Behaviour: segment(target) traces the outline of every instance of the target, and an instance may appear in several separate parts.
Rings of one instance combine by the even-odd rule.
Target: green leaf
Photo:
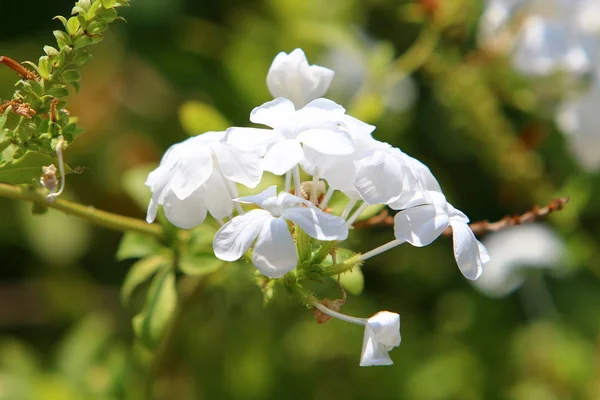
[[[165,331],[172,316],[176,309],[177,301],[177,297],[174,273],[168,269],[164,269],[155,276],[150,286],[144,308],[141,313],[135,316],[132,321],[134,330],[141,343],[152,350],[157,347]]]
[[[116,4],[116,0],[102,0],[102,4],[105,9],[109,9],[114,7]]]
[[[48,80],[51,73],[52,68],[49,61],[48,56],[41,56],[39,60],[38,68],[38,72],[43,79]]]
[[[59,20],[63,25],[66,30],[67,28],[68,22],[66,18],[62,16],[56,16],[52,19],[57,20]]]
[[[71,35],[75,35],[80,27],[81,27],[80,23],[77,17],[72,17],[68,19],[68,20],[66,28],[68,33]]]
[[[45,53],[49,56],[58,56],[59,52],[57,49],[51,46],[44,46],[43,49]]]
[[[69,47],[72,43],[70,36],[65,32],[59,30],[55,30],[53,33],[57,41],[58,46],[62,49],[64,47]]]
[[[128,272],[121,288],[121,300],[123,304],[128,305],[135,289],[148,280],[160,269],[169,267],[172,262],[172,256],[165,254],[159,254],[141,260],[132,265],[132,266]]]
[[[181,106],[179,110],[179,115],[180,121],[186,133],[191,136],[199,134],[208,131],[219,131],[227,129],[231,125],[227,119],[220,114],[220,112],[210,105],[197,101],[188,101]]]
[[[156,254],[158,253],[161,247],[157,241],[139,233],[133,232],[127,232],[123,235],[116,254],[116,259],[120,261],[131,258],[141,258]]]
[[[39,180],[42,174],[42,166],[48,166],[54,162],[53,158],[49,155],[31,151],[27,151],[24,155],[16,160],[0,164],[0,182],[4,182],[14,184],[27,184]]]
[[[81,79],[81,75],[79,71],[72,69],[71,69],[64,71],[62,74],[62,80],[66,82],[69,82],[78,81]]]
[[[48,90],[46,94],[50,96],[59,98],[63,97],[67,97],[69,93],[65,86],[64,85],[60,85],[54,87],[49,90]]]
[[[91,59],[91,55],[85,50],[82,50],[78,51],[73,60],[73,63],[78,66],[82,66],[83,65]]]
[[[208,253],[191,254],[187,254],[182,257],[179,264],[179,269],[186,275],[198,276],[207,275],[215,272],[225,265],[225,262],[219,259],[212,253]]]

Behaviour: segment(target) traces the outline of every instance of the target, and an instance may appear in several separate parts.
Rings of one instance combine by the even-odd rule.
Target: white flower
[[[190,138],[169,148],[164,155],[159,166],[147,176],[146,185],[150,187],[152,194],[147,213],[147,220],[150,224],[156,217],[158,206],[163,205],[167,219],[180,228],[189,229],[202,223],[206,217],[207,211],[216,218],[223,218],[231,214],[233,206],[232,197],[237,196],[234,181],[254,188],[261,179],[260,154],[255,152],[243,151],[223,141],[226,132],[208,132],[201,135]]]
[[[277,278],[294,269],[299,261],[295,245],[287,224],[286,220],[293,222],[313,238],[324,241],[343,240],[347,238],[348,230],[344,220],[321,211],[308,201],[284,192],[277,194],[275,186],[271,186],[260,194],[237,199],[238,202],[255,204],[262,208],[253,210],[243,215],[237,216],[221,227],[215,236],[213,246],[216,257],[226,261],[235,261],[242,257],[256,240],[252,256],[253,263],[266,277]]]
[[[269,126],[273,129],[241,128],[234,127],[227,130],[227,141],[241,148],[256,149],[264,154],[263,169],[278,175],[282,175],[299,164],[305,157],[305,145],[315,152],[324,155],[336,155],[351,154],[354,150],[354,145],[350,135],[340,123],[344,118],[345,109],[331,100],[319,99],[313,101],[301,109],[297,111],[291,101],[284,98],[278,98],[254,109],[249,117],[252,122]]]
[[[374,315],[366,321],[360,366],[368,366],[389,365],[394,364],[388,353],[393,347],[399,346],[401,342],[400,327],[400,315],[391,312],[383,311]]]
[[[511,227],[501,231],[488,234],[483,241],[491,257],[490,262],[486,264],[483,273],[477,280],[472,282],[476,289],[489,297],[502,297],[509,294],[522,285],[526,277],[527,270],[535,268],[549,268],[558,267],[564,252],[565,244],[556,234],[553,230],[541,224],[526,225]]]
[[[468,225],[469,219],[461,212],[448,203],[441,192],[431,191],[427,192],[415,192],[413,198],[404,204],[396,203],[390,207],[405,209],[395,215],[394,233],[396,238],[399,242],[407,242],[416,247],[422,247],[428,245],[441,235],[447,227],[452,226],[454,254],[459,269],[466,278],[472,280],[476,279],[482,274],[482,265],[489,261],[489,257],[485,248],[475,237]]]
[[[313,65],[309,65],[304,52],[300,49],[296,49],[288,54],[281,52],[276,56],[268,72],[267,79],[267,85],[274,98],[283,97],[291,100],[296,108],[300,109],[312,101],[323,96],[329,87],[334,75],[334,71],[320,66]]]

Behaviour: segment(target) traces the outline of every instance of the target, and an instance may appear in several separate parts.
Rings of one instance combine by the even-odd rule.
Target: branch
[[[542,218],[556,211],[562,210],[569,200],[568,196],[555,199],[546,206],[541,208],[536,206],[531,210],[523,214],[519,215],[506,216],[500,220],[495,222],[490,222],[486,220],[472,223],[469,226],[475,234],[481,236],[487,233],[501,230],[510,226],[520,225],[533,222]],[[381,226],[392,226],[394,223],[394,218],[389,213],[386,208],[379,214],[366,220],[356,222],[353,226],[357,229],[364,228],[371,228]],[[444,236],[450,236],[452,233],[452,228],[448,227],[443,233]]]
[[[57,199],[53,202],[47,201],[45,195],[40,191],[2,183],[0,183],[0,197],[4,197],[12,199],[28,201],[42,206],[56,209],[65,213],[73,215],[84,219],[94,224],[110,229],[120,231],[132,231],[151,236],[162,241],[165,237],[162,227],[156,224],[149,224],[142,220],[95,209],[93,206],[86,206],[78,204],[65,200]]]

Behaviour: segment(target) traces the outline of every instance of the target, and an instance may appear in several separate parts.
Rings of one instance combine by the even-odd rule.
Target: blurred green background
[[[572,197],[568,207],[547,221],[566,244],[561,267],[549,273],[536,272],[518,291],[502,299],[492,299],[474,289],[456,269],[450,239],[443,238],[424,249],[403,246],[367,262],[363,295],[349,297],[344,313],[367,317],[382,309],[399,312],[402,319],[402,345],[391,353],[395,365],[383,368],[358,367],[363,331],[337,320],[318,326],[309,310],[282,294],[265,307],[250,265],[231,265],[204,279],[184,305],[167,346],[156,361],[134,341],[131,324],[134,311],[120,304],[119,288],[132,261],[116,261],[115,254],[122,235],[52,211],[42,216],[31,214],[31,204],[0,199],[0,399],[143,399],[151,389],[159,399],[528,399],[600,399],[600,242],[599,173],[582,170],[553,121],[552,112],[560,93],[538,97],[531,82],[513,72],[505,58],[488,56],[476,46],[475,35],[483,4],[476,1],[320,0],[132,0],[132,6],[121,13],[128,21],[112,24],[102,43],[90,48],[94,59],[84,68],[81,92],[70,99],[68,108],[86,131],[66,152],[69,165],[83,167],[83,173],[68,175],[66,198],[102,209],[139,218],[145,217],[143,174],[156,165],[165,149],[188,135],[229,126],[247,126],[250,109],[271,99],[265,84],[267,70],[276,53],[303,47],[310,61],[337,71],[328,96],[346,107],[349,113],[377,126],[374,135],[423,161],[432,169],[452,203],[474,220],[494,220],[546,204],[559,195]],[[18,2],[0,0],[0,54],[19,60],[38,60],[43,45],[53,43],[52,31],[60,26],[51,17],[68,14],[73,4],[68,0]],[[354,232],[349,241],[357,251],[366,251],[392,238],[390,227]],[[10,99],[17,77],[12,70],[0,68],[0,99]],[[402,70],[416,69],[407,79]]]

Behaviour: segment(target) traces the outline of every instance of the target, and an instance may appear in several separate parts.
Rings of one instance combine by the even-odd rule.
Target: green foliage
[[[129,304],[134,291],[134,290],[147,281],[160,269],[169,268],[173,262],[172,257],[162,254],[154,255],[138,261],[130,268],[121,288],[121,299],[124,304]]]
[[[5,161],[0,164],[0,182],[16,184],[33,183],[39,180],[41,175],[41,166],[53,164],[54,160],[50,155],[40,153],[33,151],[26,151],[22,157],[12,161]]]

